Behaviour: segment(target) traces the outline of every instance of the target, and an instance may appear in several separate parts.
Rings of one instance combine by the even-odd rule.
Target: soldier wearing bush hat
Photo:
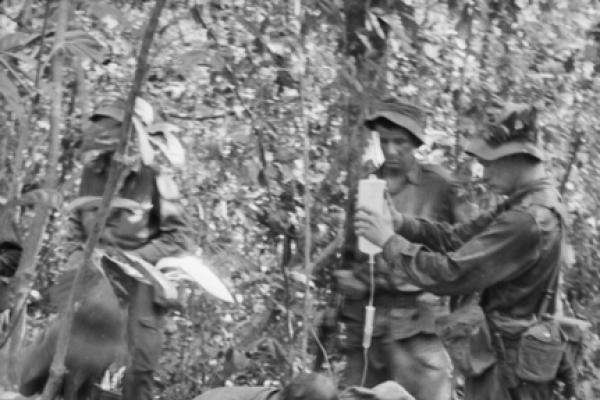
[[[497,109],[485,126],[486,130],[482,136],[473,139],[469,142],[466,152],[484,161],[493,161],[510,155],[521,154],[529,156],[539,161],[544,161],[543,151],[538,147],[537,129],[536,125],[537,117],[537,110],[533,107],[520,103],[506,103],[501,109]]]
[[[424,138],[425,116],[423,110],[410,102],[404,101],[399,101],[389,98],[382,101],[379,101],[374,104],[373,109],[367,116],[364,123],[367,128],[371,130],[376,130],[377,126],[382,124],[387,126],[394,125],[402,128],[410,134],[417,148],[424,143]]]
[[[366,380],[363,385],[370,387],[388,380],[395,380],[418,400],[449,400],[451,395],[451,367],[448,356],[435,334],[434,325],[435,316],[446,312],[446,301],[404,281],[396,280],[386,261],[379,254],[375,260],[374,292],[375,320],[373,341],[367,357]],[[458,210],[454,183],[449,173],[440,166],[421,163],[415,159],[415,150],[424,143],[425,111],[409,102],[393,99],[386,99],[374,103],[364,122],[367,128],[378,133],[384,163],[375,173],[386,182],[391,201],[398,212],[442,222],[454,223],[463,218]],[[346,328],[347,338],[343,348],[347,358],[344,385],[361,385],[365,363],[361,346],[362,342],[365,307],[369,298],[370,276],[365,254],[356,253],[352,257],[352,264],[336,272],[339,287],[344,296],[344,302],[340,310],[340,318]]]
[[[157,138],[148,137],[154,132],[154,113],[149,103],[138,97],[132,119],[136,133],[137,145],[141,160],[128,171],[112,208],[100,241],[101,246],[107,249],[114,248],[126,251],[153,265],[163,258],[177,255],[192,249],[191,232],[179,202],[180,194],[172,178],[166,174],[154,160],[156,155],[148,144]],[[125,102],[119,99],[103,101],[94,111],[90,118],[90,124],[84,133],[82,148],[84,165],[78,198],[72,202],[71,235],[72,242],[83,244],[93,228],[107,181],[110,163],[118,144],[125,112]],[[165,311],[171,304],[165,304],[157,293],[158,288],[140,281],[132,282],[126,275],[118,276],[120,288],[125,290],[129,306],[128,311],[129,351],[131,360],[125,376],[123,394],[125,400],[148,400],[152,398],[153,374],[158,365],[163,337],[162,329]],[[36,377],[32,377],[31,382],[22,382],[22,386],[31,389]],[[78,311],[93,313],[94,309]],[[32,365],[37,361],[29,360]]]
[[[484,166],[484,179],[496,193],[507,196],[507,200],[491,211],[484,213],[467,223],[450,226],[392,211],[392,221],[364,208],[356,213],[355,225],[358,234],[383,247],[383,257],[390,267],[396,280],[408,282],[437,295],[468,296],[476,292],[482,293],[477,302],[462,303],[460,310],[471,310],[468,323],[456,313],[437,321],[455,367],[465,376],[465,400],[539,400],[552,398],[554,383],[561,369],[560,334],[537,327],[544,350],[534,346],[519,347],[520,337],[540,314],[552,311],[552,299],[560,265],[561,248],[564,236],[565,210],[558,193],[546,176],[542,152],[537,145],[536,110],[529,105],[508,103],[494,113],[482,135],[469,143],[467,152],[475,156]]]
[[[141,154],[142,163],[126,177],[119,196],[135,201],[141,206],[132,215],[141,214],[134,220],[130,211],[113,212],[107,224],[107,234],[111,243],[123,249],[129,250],[151,264],[155,264],[162,258],[178,254],[190,248],[190,231],[178,200],[180,196],[176,185],[170,176],[165,174],[155,165],[146,163],[149,157]],[[130,326],[133,346],[130,350],[132,361],[126,375],[123,393],[125,399],[151,399],[152,375],[158,364],[162,339],[164,304],[159,304],[151,286],[139,283],[131,295],[129,311]],[[126,103],[120,100],[101,102],[90,118],[91,127],[87,134],[83,150],[96,150],[105,151],[100,162],[106,166],[118,141]],[[97,165],[84,167],[79,196],[101,196],[106,182],[107,168],[96,169]],[[137,135],[139,152],[145,151],[140,140],[151,130],[154,122],[154,112],[149,103],[138,97],[134,111],[133,122]],[[85,206],[76,211],[87,234],[96,214],[96,209],[89,210]]]

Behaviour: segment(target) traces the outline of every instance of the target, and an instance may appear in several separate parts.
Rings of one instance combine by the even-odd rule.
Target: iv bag
[[[385,181],[371,174],[368,179],[360,179],[358,185],[358,205],[381,214],[385,213],[385,204],[384,193],[386,185]],[[374,255],[382,251],[382,249],[363,237],[359,236],[358,241],[359,250],[364,253],[370,255]]]

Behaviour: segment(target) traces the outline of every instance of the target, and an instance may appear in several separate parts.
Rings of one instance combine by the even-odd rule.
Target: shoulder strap
[[[565,223],[560,216],[561,226],[560,236],[561,235],[559,250],[558,264],[554,271],[546,289],[544,292],[544,296],[540,305],[538,312],[538,316],[540,316],[547,313],[549,307],[552,301],[554,301],[554,312],[558,311],[558,305],[560,301],[560,288],[559,283],[562,266],[564,265],[566,242],[566,230]]]

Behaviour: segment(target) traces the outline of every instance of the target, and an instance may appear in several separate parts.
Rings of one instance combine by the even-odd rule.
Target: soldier
[[[485,169],[484,177],[492,190],[508,197],[508,201],[494,211],[482,214],[470,222],[453,226],[411,216],[407,214],[393,213],[392,221],[363,208],[356,213],[355,226],[358,234],[383,247],[383,256],[395,278],[439,295],[463,295],[478,291],[482,292],[478,305],[483,312],[481,329],[474,330],[479,336],[467,337],[468,340],[479,340],[473,347],[480,351],[462,355],[477,365],[472,375],[466,377],[465,400],[539,400],[552,398],[552,382],[526,380],[522,378],[517,360],[535,363],[535,357],[529,359],[521,353],[517,358],[517,348],[522,351],[519,338],[541,309],[558,274],[564,218],[564,211],[558,192],[553,188],[546,175],[543,163],[543,152],[536,146],[536,110],[526,105],[508,103],[489,125],[484,139],[473,139],[466,150],[481,162]],[[542,349],[542,362],[532,369],[548,367],[553,358]],[[550,350],[552,334],[547,334],[545,347]],[[490,329],[493,335],[485,334]]]
[[[290,383],[281,389],[264,387],[226,387],[211,389],[197,397],[193,400],[336,400],[340,398],[351,400],[415,400],[402,386],[393,381],[387,381],[372,388],[358,387],[351,387],[340,395],[331,379],[321,374],[313,373],[301,373],[292,379]]]
[[[327,377],[323,375],[315,373],[300,373],[295,377],[284,388],[260,387],[224,387],[212,389],[204,392],[193,400],[337,400],[338,396],[337,389],[333,382]]]
[[[190,232],[181,207],[178,203],[180,195],[172,179],[152,166],[139,161],[126,177],[119,196],[140,203],[140,209],[133,213],[128,210],[118,209],[111,213],[106,225],[103,241],[132,252],[154,266],[162,258],[178,254],[190,249]],[[128,321],[130,362],[125,378],[123,396],[125,400],[152,399],[153,374],[158,364],[163,337],[162,332],[165,308],[156,302],[152,286],[139,282],[131,289]],[[123,101],[101,103],[90,118],[92,125],[86,134],[82,147],[83,159],[95,153],[95,157],[84,166],[79,196],[102,196],[108,175],[108,168],[117,143],[124,116],[125,105]],[[85,235],[89,234],[95,220],[97,210],[80,209],[77,216]]]
[[[419,400],[449,400],[451,395],[451,366],[448,356],[434,331],[434,317],[445,309],[444,301],[416,286],[403,282],[398,282],[389,272],[389,266],[379,254],[376,258],[374,304],[376,308],[373,340],[368,355],[365,385],[370,387],[390,379],[397,381]],[[451,223],[456,222],[458,217],[455,195],[455,187],[447,172],[440,166],[423,164],[416,161],[414,152],[423,143],[424,115],[421,109],[409,103],[389,100],[377,103],[374,112],[366,118],[365,125],[370,129],[378,132],[385,162],[376,174],[387,182],[387,188],[396,210],[413,216]],[[369,276],[364,255],[354,255],[353,275],[343,274],[344,270],[338,272],[338,285],[344,296],[344,302],[340,309],[341,321],[345,323],[347,340],[343,350],[347,358],[345,385],[360,385],[364,367],[364,356],[361,348],[365,308],[368,298]]]
[[[178,203],[179,193],[174,182],[155,165],[148,165],[142,160],[136,160],[126,175],[115,203],[125,205],[112,208],[100,241],[100,246],[108,250],[115,248],[127,251],[154,265],[162,258],[179,254],[191,249],[190,232],[181,207]],[[127,327],[130,362],[125,375],[123,391],[123,400],[147,400],[152,399],[153,373],[157,368],[163,340],[164,315],[168,305],[160,302],[155,289],[152,285],[130,279],[124,274],[117,274],[117,279],[123,280],[112,287],[121,289],[128,303]],[[117,145],[124,117],[125,103],[120,100],[101,103],[90,118],[90,125],[85,134],[82,146],[82,156],[84,165],[77,204],[71,220],[72,242],[81,246],[93,228],[103,192],[107,181],[110,163]],[[118,303],[113,293],[99,286],[110,287],[103,277],[94,288],[83,293],[84,300],[76,313],[73,334],[92,335],[98,331],[98,338],[83,338],[76,343],[98,343],[107,338],[117,338],[118,332],[123,330]],[[47,374],[47,367],[41,368],[35,365],[35,360],[29,360],[30,370],[36,369],[37,373],[30,373],[22,379],[21,391],[30,394],[39,389],[33,386],[41,381],[39,374]],[[104,366],[97,365],[93,355],[85,355],[86,349],[82,348],[79,353],[68,357],[74,364],[80,356],[89,370],[95,374]],[[70,396],[78,398],[78,387],[75,383]],[[85,298],[86,293],[106,293],[90,299]],[[138,99],[136,107],[145,105],[148,112],[149,104]],[[54,339],[49,339],[40,346],[50,346]],[[94,325],[86,328],[78,327],[77,323]],[[137,112],[135,118],[140,122],[143,117]],[[52,338],[55,333],[52,329],[47,337]],[[31,354],[48,354],[35,350]],[[99,281],[95,280],[87,279],[87,283]],[[101,321],[94,316],[103,316]]]

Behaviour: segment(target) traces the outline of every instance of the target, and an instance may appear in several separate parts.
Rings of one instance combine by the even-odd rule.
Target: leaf
[[[317,0],[316,6],[325,14],[329,22],[335,25],[339,24],[343,21],[342,17],[342,13],[340,11],[339,7],[331,0]]]
[[[39,34],[35,34],[31,35],[20,32],[16,32],[14,33],[10,33],[0,37],[0,51],[7,52],[14,49],[28,44],[39,37]]]
[[[18,89],[10,79],[4,70],[0,68],[0,93],[6,101],[8,108],[14,112],[20,117],[24,117],[24,108],[21,102],[21,98],[19,95]]]
[[[339,76],[343,84],[347,87],[353,89],[353,91],[361,95],[363,91],[363,87],[360,82],[345,69],[344,68],[340,70]]]
[[[168,257],[161,259],[156,266],[160,271],[174,270],[178,270],[184,273],[189,281],[194,283],[205,290],[210,294],[221,300],[229,303],[233,303],[234,299],[229,290],[222,281],[213,271],[206,261],[196,256],[190,255],[175,257]]]
[[[78,31],[66,31],[64,47],[72,53],[84,57],[88,57],[97,62],[102,62],[105,58],[105,47],[94,37],[86,32],[77,30]]]
[[[149,141],[159,149],[173,166],[180,168],[185,165],[185,151],[178,138],[174,134],[169,131],[163,131],[158,135],[149,135],[148,137]],[[164,141],[160,139],[164,137]]]
[[[428,43],[424,43],[422,47],[423,51],[427,57],[428,57],[434,60],[438,60],[439,56],[440,46],[435,45]]]
[[[154,120],[154,111],[151,105],[147,101],[140,97],[136,97],[135,106],[134,111],[136,116],[147,125],[150,125]]]
[[[119,24],[124,26],[129,25],[129,21],[125,18],[123,12],[113,5],[109,3],[104,1],[97,0],[95,1],[85,2],[88,6],[88,12],[92,15],[101,20],[108,16],[114,18]]]
[[[403,26],[406,32],[412,41],[416,40],[419,27],[414,18],[415,12],[415,7],[409,5],[404,1],[397,0],[392,2],[392,6],[397,10],[401,20]]]
[[[367,14],[371,26],[377,35],[382,39],[386,39],[386,35],[381,25],[377,16],[372,12],[368,12]]]
[[[288,52],[289,48],[285,45],[285,43],[278,41],[267,41],[266,45],[270,52],[271,52],[280,56],[285,56]]]
[[[135,130],[137,134],[138,146],[142,161],[146,165],[152,165],[154,162],[154,151],[150,143],[148,135],[142,123],[138,117],[134,116],[132,120]]]
[[[226,62],[223,56],[214,50],[205,48],[203,49],[198,49],[187,52],[177,57],[175,67],[179,70],[187,73],[195,67],[199,65],[209,66],[214,70],[221,70],[226,66]]]

